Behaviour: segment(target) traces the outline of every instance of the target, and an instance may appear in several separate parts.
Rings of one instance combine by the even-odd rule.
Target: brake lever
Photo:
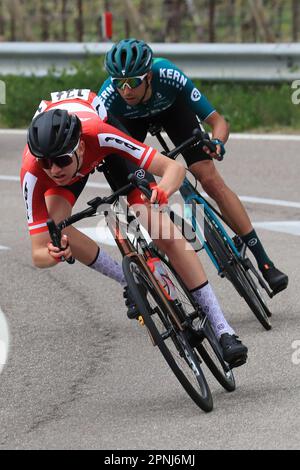
[[[216,155],[216,157],[213,157],[218,161],[222,161],[224,157],[223,155],[216,153],[216,146],[216,144],[212,143],[208,136],[208,134],[206,134],[208,138],[203,140],[202,143],[202,147],[204,146],[208,147],[208,149],[212,152],[217,154]]]
[[[152,191],[149,187],[149,183],[146,179],[140,180],[139,179],[135,174],[130,174],[128,177],[128,179],[131,183],[134,186],[142,191],[142,192],[149,200],[151,199]]]
[[[129,181],[144,194],[149,201],[150,201],[152,194],[152,190],[150,189],[148,180],[144,178],[142,181],[137,178],[135,174],[130,174],[128,177]],[[159,202],[158,204],[157,202],[152,204],[155,210],[160,208]],[[162,213],[166,209],[162,208],[161,208]]]
[[[63,249],[60,244],[61,238],[61,231],[57,226],[52,219],[47,220],[47,225],[48,229],[53,245],[61,250],[63,250]],[[75,258],[71,257],[67,259],[62,256],[60,261],[65,261],[69,264],[74,264],[75,262]]]

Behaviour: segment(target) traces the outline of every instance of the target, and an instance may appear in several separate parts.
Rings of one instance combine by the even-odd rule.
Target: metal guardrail
[[[152,43],[152,47],[155,55],[168,58],[192,78],[199,78],[208,80],[267,81],[291,81],[300,78],[300,43],[274,44],[199,44],[178,43],[174,44],[160,43]],[[65,68],[72,74],[72,62],[82,60],[89,54],[99,56],[104,54],[111,47],[111,43],[24,43],[0,43],[0,75],[15,74],[22,75],[46,75],[50,67],[54,67],[58,72]]]

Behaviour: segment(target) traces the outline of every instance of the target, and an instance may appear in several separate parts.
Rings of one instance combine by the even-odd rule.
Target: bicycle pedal
[[[242,248],[244,243],[240,236],[236,235],[232,238],[232,242],[233,241],[236,248],[240,251]]]
[[[200,344],[203,338],[202,337],[200,334],[198,336],[198,332],[194,332],[190,330],[187,330],[186,333],[189,344],[192,348],[193,348]]]
[[[243,365],[247,362],[247,355],[244,356],[232,361],[229,365],[230,370],[231,369],[239,367]]]

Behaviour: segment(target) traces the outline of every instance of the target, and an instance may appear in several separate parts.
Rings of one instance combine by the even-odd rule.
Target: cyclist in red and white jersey
[[[108,156],[116,153],[134,164],[136,168],[141,168],[161,177],[159,184],[152,182],[152,193],[150,204],[156,202],[162,205],[167,203],[170,196],[180,187],[185,175],[185,169],[181,164],[162,155],[154,149],[130,137],[107,123],[106,111],[98,97],[89,90],[69,90],[51,94],[51,101],[42,101],[28,131],[27,145],[24,150],[21,174],[21,180],[31,240],[33,262],[35,266],[42,268],[54,266],[63,259],[73,257],[85,265],[119,282],[126,290],[130,314],[134,309],[126,284],[121,265],[114,260],[93,240],[72,226],[64,230],[61,242],[62,250],[54,246],[51,242],[46,223],[49,217],[57,222],[71,215],[72,208],[83,189],[91,172]],[[157,246],[166,252],[171,262],[208,316],[223,348],[225,360],[233,367],[246,363],[247,348],[243,345],[227,322],[209,283],[199,259],[176,228],[172,226],[168,233],[173,233],[171,239],[156,239]],[[167,215],[159,213],[156,218],[162,229],[156,232],[166,233],[164,226],[172,223]],[[128,195],[133,203],[145,203],[135,189],[133,194]],[[153,228],[153,213],[151,223]]]
[[[46,223],[48,216],[45,197],[57,195],[65,199],[73,206],[76,200],[86,183],[88,175],[100,164],[104,157],[117,151],[119,155],[128,159],[147,170],[156,152],[154,149],[129,138],[116,129],[106,124],[107,116],[104,106],[96,95],[88,90],[75,90],[79,97],[74,97],[74,90],[67,92],[52,93],[52,101],[42,101],[34,118],[35,120],[41,113],[58,110],[63,110],[68,113],[74,113],[80,119],[82,131],[82,138],[78,149],[74,154],[74,165],[60,168],[55,165],[55,169],[48,169],[44,171],[30,152],[28,144],[24,150],[21,177],[23,189],[26,198],[27,214],[29,229],[31,235],[48,231]],[[80,162],[78,156],[84,149],[84,157]],[[40,163],[48,160],[41,158]],[[46,125],[50,125],[50,120]]]

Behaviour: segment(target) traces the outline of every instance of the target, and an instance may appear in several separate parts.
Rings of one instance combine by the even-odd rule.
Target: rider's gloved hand
[[[204,146],[203,149],[210,157],[217,159],[223,159],[223,157],[226,151],[225,148],[223,141],[222,141],[219,139],[216,138],[211,140],[211,141],[216,147],[216,152],[211,151],[208,147]]]
[[[224,156],[226,152],[224,144],[222,140],[218,139],[212,139],[211,142],[216,145],[217,154],[218,154],[223,157]]]
[[[64,234],[61,239],[61,245],[62,251],[59,247],[54,246],[52,242],[47,243],[47,246],[49,254],[58,262],[63,261],[72,257],[72,252],[69,244],[67,235]]]
[[[157,204],[161,207],[167,205],[168,203],[168,196],[166,192],[166,191],[161,188],[155,183],[150,183],[149,185],[152,191],[152,193],[150,201],[147,199],[145,195],[142,195],[142,199],[147,203],[147,201],[151,204]]]
[[[150,201],[150,203],[154,204],[155,203],[159,204],[159,206],[163,206],[168,204],[168,198],[167,194],[163,189],[158,186],[155,186],[151,188],[152,190],[152,195]]]

